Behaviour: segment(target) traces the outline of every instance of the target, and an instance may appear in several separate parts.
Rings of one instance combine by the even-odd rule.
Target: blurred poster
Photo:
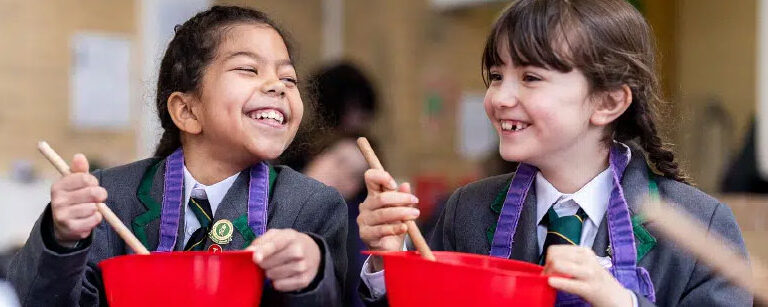
[[[459,146],[458,150],[461,155],[468,159],[481,159],[490,152],[496,149],[498,137],[492,125],[487,117],[483,104],[484,95],[480,93],[464,93],[460,101],[457,116],[458,124]]]
[[[131,43],[128,38],[118,35],[111,34],[82,32],[74,34],[71,40],[72,61],[70,73],[70,121],[73,127],[80,129],[121,130],[130,128],[130,55]]]

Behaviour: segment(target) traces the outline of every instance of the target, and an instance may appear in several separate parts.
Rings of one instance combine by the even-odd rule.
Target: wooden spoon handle
[[[416,248],[424,259],[435,261],[435,257],[425,240],[416,224],[413,220],[408,220],[406,223],[408,229],[408,233]],[[373,150],[368,140],[364,137],[357,138],[358,147],[368,163],[371,169],[375,169],[384,170],[383,166]]]

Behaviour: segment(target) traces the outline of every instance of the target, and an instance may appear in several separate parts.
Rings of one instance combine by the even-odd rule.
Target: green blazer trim
[[[637,256],[637,261],[639,261],[652,249],[656,246],[657,242],[656,238],[651,235],[643,226],[646,220],[641,214],[635,214],[631,219],[636,244]],[[655,202],[660,201],[660,195],[654,173],[648,168],[648,174],[649,194],[650,200]]]
[[[144,174],[141,180],[137,193],[137,197],[147,210],[147,211],[134,218],[132,222],[133,231],[139,240],[149,251],[153,248],[148,245],[147,236],[145,230],[146,226],[152,221],[160,218],[162,205],[154,200],[151,196],[150,193],[153,183],[153,178],[161,163],[162,159],[158,159]]]
[[[143,175],[141,182],[137,191],[137,197],[147,210],[133,219],[132,224],[133,232],[144,246],[148,249],[151,249],[148,243],[145,227],[151,222],[160,218],[161,214],[162,205],[156,201],[151,197],[150,192],[154,182],[154,177],[159,168],[162,160],[158,159]],[[234,220],[233,224],[237,230],[245,240],[244,248],[248,246],[256,237],[253,231],[248,226],[246,213]],[[273,166],[269,164],[269,195],[270,201],[273,194],[277,173]]]

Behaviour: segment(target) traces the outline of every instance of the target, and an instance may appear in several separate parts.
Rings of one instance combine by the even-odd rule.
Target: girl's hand
[[[404,183],[398,187],[393,178],[383,170],[370,169],[365,172],[365,180],[368,194],[365,200],[359,207],[360,211],[357,221],[361,238],[369,250],[382,251],[402,251],[404,239],[407,228],[405,221],[412,220],[419,216],[419,210],[409,206],[418,202],[417,198],[411,194],[409,183]],[[381,269],[381,258],[376,256],[373,259],[373,269],[377,271]]]
[[[318,273],[321,259],[320,249],[316,242],[308,235],[291,229],[270,229],[266,233],[254,240],[246,250],[253,251],[253,259],[255,263],[265,270],[266,277],[272,280],[273,287],[279,291],[286,292],[302,290],[310,284]]]
[[[99,185],[97,178],[90,174],[88,162],[85,156],[77,153],[72,160],[71,173],[56,181],[51,188],[51,206],[54,230],[54,236],[58,244],[67,247],[73,246],[77,241],[87,238],[95,227],[102,221],[102,215],[97,211],[96,203],[103,203],[107,198],[107,191]]]
[[[590,249],[584,247],[568,245],[554,245],[549,247],[543,274],[552,275],[565,275],[571,277],[549,277],[549,285],[556,289],[578,295],[595,307],[610,306],[633,306],[633,293],[624,287],[604,268],[600,265],[594,252]]]

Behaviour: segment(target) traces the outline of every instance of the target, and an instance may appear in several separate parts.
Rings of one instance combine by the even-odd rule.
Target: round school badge
[[[222,219],[215,222],[209,233],[209,238],[214,242],[218,244],[227,244],[231,242],[234,229],[233,223],[226,219]]]

